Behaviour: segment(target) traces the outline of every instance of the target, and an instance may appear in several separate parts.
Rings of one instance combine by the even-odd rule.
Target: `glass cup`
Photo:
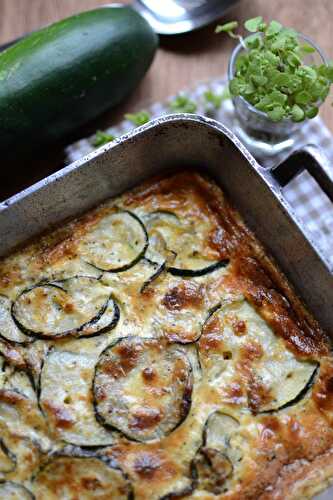
[[[263,112],[257,109],[248,102],[241,96],[232,97],[235,113],[236,121],[234,131],[239,138],[256,158],[267,158],[275,156],[292,149],[297,140],[297,134],[307,120],[300,122],[294,122],[290,119],[284,119],[279,122],[274,122]],[[313,47],[316,51],[310,54],[306,54],[303,60],[307,65],[316,64],[327,64],[327,59],[319,47],[309,38],[299,33],[299,39],[301,43],[305,43]],[[233,78],[235,73],[235,67],[237,58],[245,49],[240,42],[232,52],[228,68],[228,78],[230,82]]]

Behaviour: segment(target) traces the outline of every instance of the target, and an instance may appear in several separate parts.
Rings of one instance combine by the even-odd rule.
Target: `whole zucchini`
[[[63,138],[67,134],[119,102],[134,89],[151,64],[158,42],[157,36],[146,21],[135,11],[129,7],[121,6],[109,6],[81,13],[68,18],[35,32],[0,54],[0,153],[5,156],[15,152]]]

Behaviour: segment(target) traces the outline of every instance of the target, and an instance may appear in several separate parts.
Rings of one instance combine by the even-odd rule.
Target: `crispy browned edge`
[[[305,463],[298,461],[283,467],[278,477],[274,487],[274,500],[300,500],[312,499],[314,495],[318,494],[333,484],[333,449],[331,449],[323,454],[318,456],[312,461]],[[269,500],[272,498],[269,493],[265,493],[260,496],[260,500]]]

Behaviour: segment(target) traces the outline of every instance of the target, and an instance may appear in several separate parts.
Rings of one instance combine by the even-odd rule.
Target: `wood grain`
[[[228,59],[234,43],[227,37],[214,35],[212,26],[181,37],[161,38],[161,45],[153,64],[145,78],[134,93],[122,106],[80,131],[68,141],[91,132],[99,127],[118,121],[124,112],[138,110],[149,103],[158,100],[162,100],[182,89],[192,86],[198,82],[222,75],[226,72]],[[242,0],[222,21],[236,19],[241,22],[251,16],[262,15],[268,20],[273,18],[306,34],[315,40],[329,58],[333,59],[333,38],[332,34],[333,8],[333,0],[258,0]],[[0,44],[13,38],[74,13],[108,3],[104,0],[0,0]],[[34,181],[47,173],[60,167],[63,158],[59,150],[50,150],[47,159],[43,153],[36,160],[39,166],[34,169],[34,174],[30,175],[20,184],[20,178],[14,186],[9,188],[10,192]],[[333,118],[332,97],[321,108],[321,116],[333,133]],[[1,197],[9,193],[2,190]],[[127,0],[123,3],[131,3]]]

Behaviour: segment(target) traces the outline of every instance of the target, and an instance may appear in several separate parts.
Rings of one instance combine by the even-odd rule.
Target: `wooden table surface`
[[[68,140],[73,140],[92,132],[96,129],[118,121],[125,112],[139,110],[147,103],[162,99],[200,81],[223,75],[226,71],[229,56],[234,44],[227,36],[216,36],[212,25],[207,28],[190,34],[171,38],[162,38],[160,48],[150,70],[138,88],[123,105],[81,130]],[[275,19],[313,38],[329,58],[333,59],[333,37],[332,33],[333,11],[333,0],[254,0],[242,0],[222,21],[237,19],[240,23],[247,18],[262,15],[266,20]],[[112,2],[104,0],[0,0],[0,44],[46,24],[80,11]],[[19,174],[0,183],[0,199],[7,197],[25,186],[61,167],[64,160],[62,144],[54,148],[44,149],[34,158],[33,165],[27,163],[24,169],[20,169]],[[333,110],[330,98],[322,107],[321,116],[333,133]]]

